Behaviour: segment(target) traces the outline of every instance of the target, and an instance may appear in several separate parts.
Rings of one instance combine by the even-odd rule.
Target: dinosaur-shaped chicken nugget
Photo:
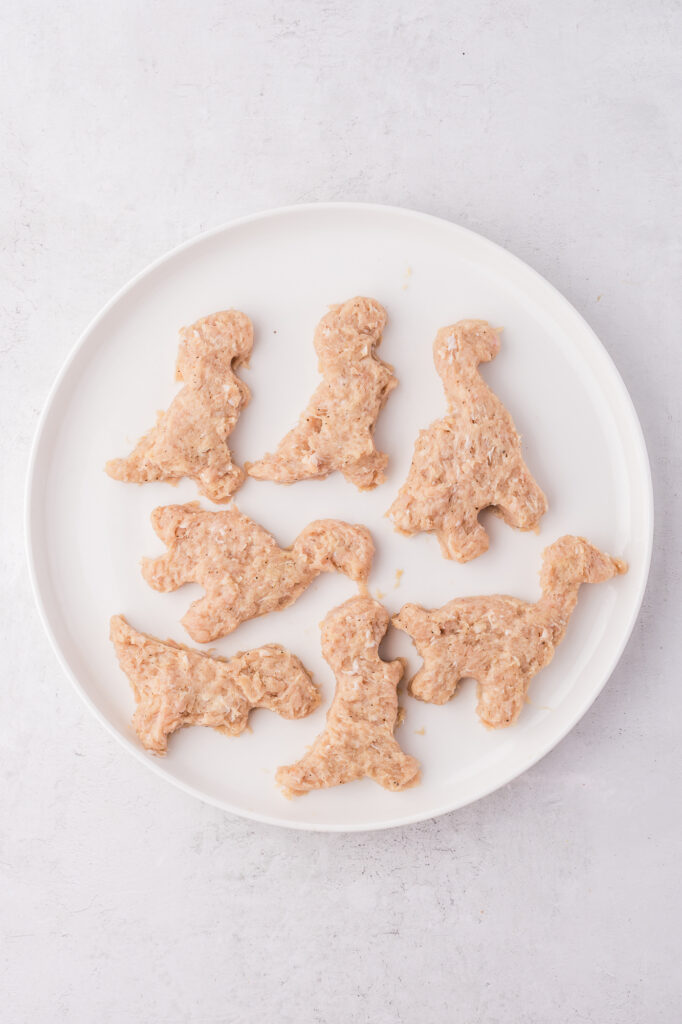
[[[361,490],[371,489],[383,482],[388,456],[375,448],[373,433],[379,413],[397,382],[390,367],[375,356],[375,348],[380,344],[387,317],[384,308],[373,299],[358,297],[333,307],[317,326],[314,341],[323,382],[319,385],[297,425],[281,441],[276,452],[246,466],[249,476],[288,484],[303,479],[326,477],[336,469]]]
[[[172,591],[189,582],[201,583],[206,592],[205,597],[193,603],[182,621],[193,640],[203,643],[210,642],[231,632],[243,621],[285,608],[294,602],[320,573],[338,571],[363,584],[368,579],[374,551],[371,535],[365,527],[352,525],[336,520],[320,520],[310,523],[300,534],[290,548],[282,549],[268,532],[232,506],[222,511],[204,511],[197,502],[156,508],[152,514],[152,524],[157,534],[168,546],[167,554],[155,559],[142,559],[142,575],[154,589],[165,592]]]
[[[433,532],[437,534],[444,557],[466,562],[488,550],[488,535],[478,520],[480,510],[490,507],[510,525],[522,530],[534,530],[547,508],[546,498],[528,471],[521,454],[521,441],[508,412],[484,382],[477,369],[479,363],[491,360],[499,350],[498,331],[482,320],[464,320],[438,331],[434,344],[434,361],[443,384],[448,404],[448,414],[420,433],[416,442],[409,475],[388,513],[400,533]]]
[[[197,725],[211,727],[229,735],[237,735],[246,728],[250,711],[254,708],[267,708],[289,719],[301,718],[311,713],[319,704],[319,693],[299,659],[277,645],[270,645],[238,654],[230,659],[209,656],[170,641],[164,642],[133,629],[122,616],[113,616],[110,625],[110,634],[121,668],[129,678],[137,705],[133,718],[133,726],[145,748],[158,755],[166,754],[168,737],[183,726]]]
[[[276,779],[287,794],[296,795],[315,789],[330,787],[368,776],[387,789],[397,791],[416,784],[419,779],[419,766],[416,760],[402,751],[393,735],[398,713],[397,687],[404,670],[403,661],[383,662],[379,656],[378,647],[387,629],[389,617],[383,606],[369,597],[361,596],[352,599],[330,612],[322,623],[322,653],[337,677],[337,689],[328,713],[326,727],[303,758],[295,764],[278,769]]]
[[[193,478],[204,496],[216,502],[226,502],[244,481],[244,471],[233,463],[227,440],[250,396],[249,388],[234,374],[233,369],[247,362],[253,343],[253,330],[249,318],[239,311],[231,310],[209,316],[182,330],[175,378],[185,383],[166,412],[160,413],[156,424],[140,441],[128,458],[110,460],[106,465],[106,472],[117,480],[140,483],[158,480],[176,482],[183,477]]]
[[[392,623],[410,635],[424,661],[423,667],[409,683],[409,692],[418,699],[443,705],[451,698],[461,678],[473,677],[478,683],[478,716],[489,728],[503,728],[515,722],[522,708],[530,681],[552,659],[556,646],[561,642],[577,602],[579,586],[583,583],[597,583],[627,571],[626,563],[602,553],[582,538],[565,535],[545,550],[541,574],[542,598],[533,605],[513,597],[497,595],[455,599],[439,609],[428,611],[414,604],[406,604]]]

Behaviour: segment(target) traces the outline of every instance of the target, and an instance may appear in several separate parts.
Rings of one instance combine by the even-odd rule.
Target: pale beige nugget
[[[175,378],[185,384],[166,411],[159,414],[156,425],[140,440],[128,458],[110,460],[105,467],[107,473],[116,480],[140,483],[159,480],[176,482],[185,477],[195,479],[201,493],[214,502],[227,502],[244,480],[245,472],[234,464],[227,440],[250,397],[249,389],[232,371],[247,362],[253,345],[253,330],[249,318],[239,311],[230,310],[208,316],[181,330]]]
[[[303,758],[295,764],[278,769],[276,779],[288,795],[299,795],[311,790],[330,787],[368,776],[388,790],[399,791],[419,782],[419,765],[415,758],[404,753],[393,736],[398,714],[397,686],[405,669],[402,661],[385,662],[379,657],[378,648],[388,626],[389,617],[384,607],[369,597],[359,596],[346,602],[328,614],[321,626],[322,652],[337,679],[336,693],[327,715],[326,727]]]
[[[425,664],[409,683],[409,692],[418,699],[442,705],[452,697],[461,679],[471,677],[478,681],[478,716],[489,728],[503,728],[515,722],[523,706],[529,684],[534,675],[551,661],[556,647],[561,642],[577,602],[579,588],[582,583],[597,583],[627,571],[626,563],[602,553],[582,538],[566,535],[544,550],[541,575],[542,597],[535,605],[512,597],[497,595],[455,599],[439,609],[428,611],[417,605],[407,603],[392,621],[395,626],[409,634]]]
[[[245,466],[251,477],[289,484],[302,479],[323,478],[336,470],[361,490],[372,489],[384,481],[388,456],[375,448],[373,434],[379,414],[397,382],[391,367],[376,357],[375,350],[380,343],[387,318],[384,308],[373,299],[358,297],[333,307],[317,326],[314,342],[320,372],[324,379],[315,392],[296,426],[281,441],[276,452]]]
[[[365,527],[334,520],[318,520],[309,524],[289,548],[280,548],[271,534],[232,506],[225,510],[205,511],[197,502],[156,508],[152,514],[152,526],[168,547],[167,553],[157,559],[142,559],[142,574],[151,587],[162,592],[174,591],[186,583],[195,582],[204,586],[206,596],[194,602],[182,621],[192,639],[203,644],[231,633],[243,621],[285,608],[294,602],[320,573],[338,571],[363,585],[367,580],[373,559],[374,549],[370,533]]]
[[[466,563],[488,549],[488,536],[477,516],[482,509],[490,508],[510,525],[521,530],[535,530],[547,508],[547,500],[528,470],[521,454],[521,441],[509,413],[484,382],[477,369],[479,363],[491,360],[499,350],[499,332],[483,320],[464,320],[438,331],[433,348],[436,368],[442,380],[448,405],[448,414],[420,433],[417,439],[409,475],[388,513],[400,533],[436,532],[444,557]]]
[[[229,659],[211,656],[170,641],[164,642],[133,629],[122,616],[113,616],[110,623],[110,636],[121,668],[129,678],[137,705],[132,724],[145,748],[158,755],[166,755],[168,736],[181,728],[194,725],[210,727],[229,735],[238,735],[247,727],[250,710],[256,708],[267,708],[288,719],[299,719],[309,714],[320,704],[319,692],[301,662],[282,647],[273,644],[238,654]]]

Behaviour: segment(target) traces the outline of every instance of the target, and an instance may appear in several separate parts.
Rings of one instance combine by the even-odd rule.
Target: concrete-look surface
[[[2,269],[0,276],[2,714],[0,718],[0,1019],[9,1022],[392,1022],[672,1024],[680,1019],[680,625],[680,254],[680,55],[682,15],[675,0],[457,2],[242,0],[220,3],[46,0],[25,4],[0,2],[0,189]],[[334,198],[406,205],[450,218],[495,240],[526,260],[566,294],[601,336],[631,391],[646,434],[656,489],[657,526],[651,579],[638,625],[614,676],[590,712],[559,747],[529,772],[488,799],[436,821],[385,833],[343,836],[286,832],[235,819],[177,792],[135,761],[91,717],[61,672],[38,622],[27,577],[23,542],[22,497],[29,446],[49,387],[79,332],[118,287],[167,248],[232,217],[284,204]]]

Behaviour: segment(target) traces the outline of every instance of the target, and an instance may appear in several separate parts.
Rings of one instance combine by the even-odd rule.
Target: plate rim
[[[263,824],[302,831],[342,833],[358,833],[387,830],[433,819],[467,806],[502,788],[523,774],[559,745],[585,715],[602,691],[619,663],[639,616],[650,574],[654,532],[654,500],[651,467],[643,430],[633,400],[611,355],[586,319],[556,287],[530,265],[500,244],[447,218],[405,207],[387,204],[349,201],[334,201],[285,205],[235,218],[193,236],[167,251],[145,266],[118,289],[90,321],[71,347],[46,396],[35,429],[27,466],[24,501],[24,534],[30,584],[39,617],[57,661],[81,699],[99,722],[120,745],[159,777],[191,796],[230,814]],[[289,821],[233,805],[228,801],[215,798],[167,772],[130,738],[119,732],[90,698],[69,665],[57,641],[39,584],[34,536],[36,469],[50,412],[61,386],[78,354],[109,311],[145,278],[183,252],[211,238],[252,223],[302,211],[344,210],[391,214],[423,222],[444,225],[457,234],[476,240],[479,244],[510,261],[541,284],[586,333],[608,366],[618,393],[630,415],[645,477],[644,567],[641,584],[628,621],[601,683],[578,707],[565,724],[551,740],[533,751],[521,764],[467,798],[452,801],[428,811],[418,811],[373,824],[331,823],[308,821]]]

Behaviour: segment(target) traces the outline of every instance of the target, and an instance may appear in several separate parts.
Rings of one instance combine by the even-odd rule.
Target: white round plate
[[[345,831],[392,827],[460,808],[511,780],[550,750],[586,712],[615,667],[638,614],[649,567],[653,521],[650,473],[641,429],[626,389],[599,340],[568,302],[533,270],[496,245],[447,221],[405,210],[358,203],[291,207],[233,222],[175,249],[136,278],[111,301],[82,335],[53,388],[39,426],[28,478],[27,532],[32,579],[44,624],[65,671],[96,716],[138,759],[187,791],[236,814],[289,827]],[[342,575],[324,575],[288,610],[246,623],[214,647],[223,655],[277,641],[299,656],[323,689],[324,703],[311,718],[291,723],[263,710],[252,713],[251,730],[236,739],[196,727],[172,736],[166,760],[146,755],[130,727],[134,699],[108,640],[109,617],[121,612],[141,631],[191,644],[178,620],[200,591],[193,584],[166,596],[152,591],[140,576],[139,559],[165,550],[149,524],[153,507],[197,498],[193,483],[132,485],[112,481],[102,470],[107,458],[124,455],[176,393],[174,370],[179,328],[212,311],[233,307],[245,311],[254,322],[255,339],[250,368],[240,372],[254,394],[230,441],[238,462],[257,459],[293,425],[318,381],[312,331],[329,305],[359,294],[375,297],[388,309],[389,323],[378,355],[394,366],[399,382],[379,420],[376,442],[391,455],[387,482],[371,493],[359,493],[338,475],[285,487],[249,479],[237,494],[237,505],[287,546],[310,520],[332,516],[368,525],[378,549],[369,588],[394,613],[408,600],[434,608],[457,596],[503,592],[534,601],[539,596],[538,575],[542,549],[563,533],[576,533],[631,564],[628,575],[581,590],[578,608],[553,661],[531,684],[528,704],[514,728],[490,733],[475,716],[475,683],[466,680],[450,704],[434,707],[403,695],[406,718],[396,733],[402,747],[422,762],[421,785],[396,795],[366,780],[288,801],[274,783],[275,769],[298,758],[323,727],[335,680],[320,653],[318,623],[331,608],[353,595],[356,586]],[[504,326],[501,353],[481,372],[507,406],[523,436],[526,461],[550,500],[540,535],[519,533],[486,514],[490,551],[464,566],[442,559],[434,536],[400,537],[384,515],[407,472],[417,431],[444,412],[444,398],[430,352],[437,328],[469,316]],[[382,648],[383,657],[406,656],[409,678],[421,664],[407,636],[391,629]]]

